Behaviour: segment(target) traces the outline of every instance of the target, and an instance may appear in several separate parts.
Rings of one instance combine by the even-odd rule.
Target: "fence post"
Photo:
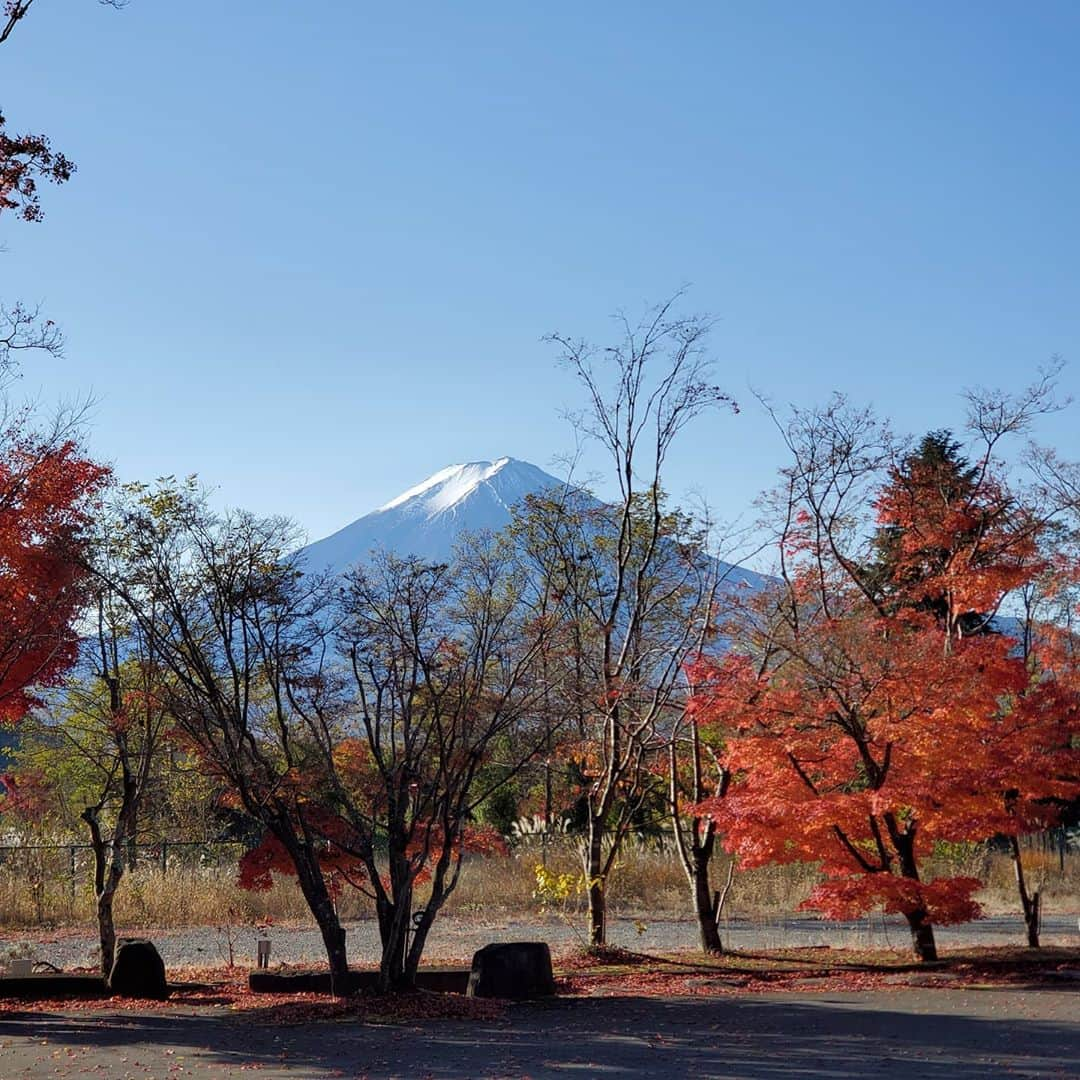
[[[167,853],[168,843],[166,839],[161,840],[160,854],[161,870],[163,877],[167,874]]]
[[[69,896],[72,907],[75,901],[76,883],[76,847],[73,845],[69,847]]]

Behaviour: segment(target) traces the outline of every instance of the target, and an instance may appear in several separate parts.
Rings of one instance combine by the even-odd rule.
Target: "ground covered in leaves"
[[[948,953],[937,964],[914,964],[907,953],[810,948],[761,952],[736,952],[710,958],[687,953],[655,955],[612,949],[563,956],[556,965],[557,990],[562,997],[642,997],[735,996],[762,993],[852,992],[910,987],[935,988],[1080,986],[1080,948],[974,948]],[[70,998],[27,1001],[0,998],[0,1013],[105,1011],[113,1013],[165,1010],[180,1014],[233,1016],[245,1022],[275,1026],[356,1018],[369,1023],[409,1023],[439,1019],[486,1021],[501,1018],[509,1006],[504,1002],[423,991],[385,996],[359,995],[343,1000],[316,993],[267,994],[250,992],[245,968],[179,968],[169,972],[172,996],[163,1002],[118,998]]]
[[[839,992],[902,987],[1046,986],[1080,985],[1080,949],[1061,948],[1029,949],[982,947],[951,952],[932,965],[913,962],[907,952],[813,948],[752,952],[734,952],[715,957],[674,954],[659,956],[612,950],[566,958],[557,970],[559,993],[577,996],[708,996],[785,992]]]

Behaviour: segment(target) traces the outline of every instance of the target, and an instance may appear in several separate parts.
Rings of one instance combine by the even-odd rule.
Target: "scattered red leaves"
[[[968,950],[933,966],[909,963],[906,953],[862,953],[845,950],[780,950],[763,954],[730,954],[710,960],[693,958],[651,957],[629,952],[624,960],[613,959],[620,950],[610,950],[611,956],[582,953],[567,958],[559,964],[558,992],[568,996],[623,996],[646,997],[689,996],[731,996],[759,993],[800,993],[853,992],[910,986],[923,988],[986,985],[1033,985],[1068,978],[1080,967],[1080,949],[1043,949],[1034,955],[1022,949],[985,948]]]
[[[872,990],[895,984],[895,977],[885,972],[859,972],[851,971],[824,973],[811,971],[740,974],[719,970],[694,972],[652,969],[621,972],[577,972],[563,979],[559,988],[560,993],[575,996],[625,996],[648,997],[691,996],[732,996],[753,993],[797,992],[802,993]]]
[[[419,991],[414,993],[378,996],[362,995],[345,999],[328,999],[325,995],[311,994],[288,995],[288,1000],[280,1001],[281,995],[248,995],[250,1001],[234,1007],[244,1012],[245,1023],[252,1022],[276,1025],[307,1023],[317,1021],[351,1019],[379,1023],[409,1023],[440,1020],[496,1021],[506,1014],[506,1003],[497,1000],[469,998],[462,995]],[[261,1005],[268,998],[272,1004]]]
[[[60,1011],[105,1011],[111,1013],[163,1011],[241,1013],[245,1022],[269,1026],[346,1019],[382,1023],[400,1023],[437,1020],[495,1021],[505,1015],[506,1003],[497,1000],[468,998],[461,995],[426,992],[386,995],[362,995],[340,1000],[318,993],[268,994],[250,992],[247,983],[248,971],[238,968],[188,968],[170,971],[171,998],[161,1001],[117,997],[99,998],[72,997],[29,1001],[0,998],[0,1014]]]
[[[912,964],[900,953],[797,949],[758,954],[731,953],[711,960],[693,956],[654,957],[615,949],[570,955],[559,963],[557,993],[567,997],[710,997],[768,993],[834,993],[917,987],[923,989],[986,986],[1029,986],[1073,978],[1080,967],[1080,949],[1050,948],[1033,953],[1022,949],[985,948],[965,950],[937,965]],[[316,993],[270,994],[250,992],[245,968],[189,968],[171,972],[173,995],[165,1002],[112,998],[42,1000],[27,1002],[0,998],[0,1015],[23,1012],[106,1012],[112,1014],[170,1011],[191,1014],[232,1016],[248,1024],[271,1026],[345,1020],[386,1024],[414,1024],[442,1019],[487,1023],[505,1018],[508,1002],[423,991],[391,995],[362,995],[340,1000]]]

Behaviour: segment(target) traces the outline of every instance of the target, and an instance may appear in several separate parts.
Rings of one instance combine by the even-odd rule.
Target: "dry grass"
[[[150,927],[244,923],[268,917],[277,920],[309,920],[309,912],[295,881],[279,881],[269,893],[249,893],[237,887],[235,862],[206,866],[178,861],[163,874],[159,865],[145,863],[125,876],[116,895],[115,910],[118,923]],[[95,919],[89,864],[80,852],[73,876],[69,852],[65,850],[9,852],[0,870],[0,926],[10,928],[91,925]]]
[[[609,903],[612,914],[676,918],[688,915],[689,884],[674,852],[630,845],[621,857],[609,884]],[[540,846],[520,848],[505,859],[486,858],[464,867],[461,882],[448,903],[447,910],[459,915],[536,910],[540,902],[534,895],[536,885],[535,866],[545,860]],[[794,910],[807,896],[818,879],[814,868],[805,866],[766,867],[736,874],[726,910],[731,918],[746,915],[775,915]],[[584,912],[586,905],[580,858],[574,845],[565,843],[548,847],[545,866],[554,873],[575,876],[576,888],[565,904],[566,913]],[[719,887],[727,873],[727,857],[719,861],[714,876]]]
[[[983,844],[969,844],[950,852],[948,858],[938,857],[927,861],[924,868],[927,881],[937,876],[965,875],[977,878],[985,884],[976,897],[989,914],[1015,913],[1019,904],[1014,865],[1010,857]],[[1080,852],[1063,853],[1027,846],[1022,854],[1025,875],[1029,891],[1041,890],[1044,908],[1072,911],[1080,907]]]
[[[242,924],[268,919],[280,922],[311,920],[296,881],[282,879],[267,893],[244,892],[236,884],[235,863],[224,861],[218,866],[170,865],[167,873],[148,863],[126,876],[117,895],[116,914],[121,923],[149,927]],[[535,867],[545,859],[549,870],[577,879],[566,900],[546,905],[571,917],[584,911],[585,900],[577,849],[571,842],[561,842],[542,852],[539,846],[522,846],[507,857],[474,857],[465,862],[460,883],[444,910],[461,917],[537,913],[541,907],[536,891]],[[87,868],[79,865],[73,882],[68,852],[24,852],[0,865],[0,926],[11,928],[88,925],[93,923],[93,905]],[[629,845],[610,882],[609,903],[613,915],[649,918],[690,918],[688,883],[673,852]],[[728,917],[775,918],[796,910],[817,881],[813,866],[783,866],[736,873],[726,910]],[[991,913],[1017,911],[1018,903],[1011,860],[983,845],[969,845],[927,865],[928,875],[967,873],[987,882],[980,899]],[[1048,908],[1074,911],[1080,904],[1080,855],[1032,850],[1024,852],[1029,885],[1041,888]],[[341,898],[340,913],[345,920],[371,915],[370,900],[352,891]],[[719,884],[726,873],[726,859],[719,864],[714,876]]]

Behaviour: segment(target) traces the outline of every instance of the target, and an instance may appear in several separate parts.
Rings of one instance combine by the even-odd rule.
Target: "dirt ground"
[[[896,1078],[1075,1077],[1080,1075],[1080,991],[1072,989],[911,989],[819,994],[787,993],[740,997],[556,999],[550,1003],[517,1005],[498,1021],[427,1021],[422,1025],[365,1023],[356,1020],[274,1027],[259,1026],[252,1018],[193,1011],[99,1012],[23,1012],[0,1017],[0,1077],[106,1077],[113,1078],[238,1077],[257,1072],[268,1078],[379,1077],[430,1078],[653,1077],[731,1077],[788,1080],[806,1076]]]

